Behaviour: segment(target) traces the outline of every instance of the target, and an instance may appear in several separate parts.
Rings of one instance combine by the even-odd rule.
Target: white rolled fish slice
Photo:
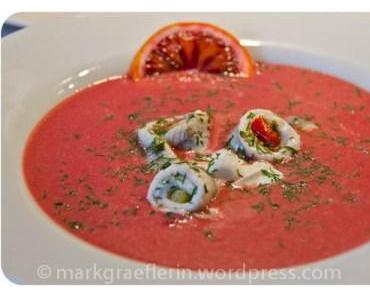
[[[179,214],[183,214],[199,210],[211,200],[217,193],[217,187],[213,178],[202,169],[190,165],[186,163],[179,164],[174,164],[158,172],[150,185],[147,198],[151,205],[162,212],[170,212]]]
[[[176,160],[177,158],[175,153],[162,136],[155,134],[152,129],[156,122],[157,121],[148,122],[144,127],[139,129],[137,134],[139,143],[146,153],[147,157],[150,162],[161,159]]]
[[[250,164],[241,159],[233,152],[227,149],[222,149],[214,154],[209,164],[208,172],[217,178],[225,181],[232,182],[235,186],[242,187],[255,187],[260,185],[273,183],[283,178],[283,174],[268,162],[262,161],[256,161]]]
[[[274,183],[284,178],[283,173],[278,170],[271,164],[265,161],[256,161],[249,165],[248,165],[247,169],[243,172],[243,176],[238,179],[232,184],[234,187],[241,188],[256,187],[260,185],[264,185]]]
[[[293,155],[300,149],[301,143],[299,134],[297,133],[289,123],[269,110],[259,109],[255,109],[249,111],[241,118],[237,128],[233,132],[229,141],[229,145],[237,152],[242,153],[248,158],[254,158],[258,160],[277,161],[286,161],[292,158]],[[279,147],[275,150],[268,147],[256,137],[250,127],[253,120],[259,116],[261,116],[268,121],[275,124],[277,131],[279,132],[281,141]]]
[[[238,127],[236,127],[232,132],[229,138],[227,147],[232,149],[233,150],[238,154],[243,155],[245,155],[245,152],[243,144],[240,139],[240,136]]]
[[[177,120],[170,128],[165,134],[165,139],[173,146],[185,150],[192,150],[196,152],[204,152],[207,148],[210,130],[209,124],[210,120],[208,113],[198,110],[195,111],[176,118]]]
[[[212,175],[217,178],[226,181],[234,181],[244,176],[245,175],[249,165],[245,161],[241,159],[232,151],[228,149],[221,149],[210,156],[207,171]]]

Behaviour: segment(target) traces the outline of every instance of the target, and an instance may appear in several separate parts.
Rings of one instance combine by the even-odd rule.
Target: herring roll
[[[177,157],[175,153],[165,140],[164,137],[159,134],[155,133],[154,129],[157,121],[147,122],[144,127],[139,129],[137,133],[139,143],[145,152],[150,162],[163,159],[176,160]]]
[[[234,181],[244,176],[248,170],[248,165],[245,161],[240,158],[232,151],[228,149],[222,149],[212,154],[209,159],[207,171],[209,173],[213,176],[219,179],[226,181]]]
[[[217,194],[217,187],[213,178],[202,169],[185,163],[181,163],[179,164],[173,164],[157,173],[150,185],[147,197],[148,200],[152,206],[163,212],[169,212],[183,214],[201,209],[206,204]]]
[[[173,125],[168,129],[165,134],[165,138],[169,144],[175,147],[185,150],[192,150],[196,152],[204,152],[206,149],[208,144],[209,134],[210,126],[209,128],[210,120],[208,113],[198,110],[195,111],[176,118],[178,122],[174,121]]]
[[[284,177],[282,173],[269,163],[265,161],[256,161],[246,167],[248,168],[243,172],[243,176],[236,180],[232,185],[239,188],[256,187],[260,185],[264,185],[278,182]]]
[[[227,149],[223,149],[213,154],[213,156],[209,162],[208,172],[213,176],[224,181],[233,182],[233,185],[239,187],[256,187],[260,185],[268,184],[276,182],[283,178],[283,174],[272,165],[270,163],[263,161],[256,161],[250,164],[241,159],[233,152]]]
[[[233,132],[229,141],[229,145],[239,154],[243,154],[247,158],[254,158],[258,160],[275,161],[286,161],[292,158],[292,157],[300,148],[301,143],[299,134],[297,133],[289,123],[269,110],[259,109],[255,109],[249,111],[241,118],[237,128]]]

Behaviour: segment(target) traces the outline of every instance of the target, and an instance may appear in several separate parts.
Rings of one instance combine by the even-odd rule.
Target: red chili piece
[[[280,145],[280,136],[279,132],[275,130],[271,124],[267,122],[262,116],[255,118],[251,124],[251,129],[258,139],[263,142],[266,146],[272,147],[276,147]]]

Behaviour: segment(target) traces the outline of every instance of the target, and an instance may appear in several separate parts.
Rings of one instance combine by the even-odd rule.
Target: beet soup
[[[24,154],[24,175],[32,196],[47,215],[63,228],[89,243],[108,251],[132,259],[171,267],[236,269],[243,267],[257,269],[286,267],[315,261],[342,253],[367,242],[370,238],[369,162],[370,144],[370,93],[338,78],[305,69],[282,65],[262,64],[258,75],[248,78],[233,78],[193,72],[174,72],[135,82],[124,78],[112,79],[82,90],[63,101],[44,116],[30,135]],[[290,162],[273,164],[285,176],[285,182],[244,189],[233,188],[225,184],[202,212],[185,216],[158,211],[149,204],[146,198],[149,186],[155,174],[137,142],[136,131],[149,121],[205,109],[211,116],[210,138],[208,148],[213,151],[223,147],[240,118],[247,111],[255,108],[269,109],[283,118],[293,115],[308,119],[316,124],[318,128],[309,132],[298,130],[302,144],[300,150]],[[209,209],[217,210],[217,215],[209,216]]]

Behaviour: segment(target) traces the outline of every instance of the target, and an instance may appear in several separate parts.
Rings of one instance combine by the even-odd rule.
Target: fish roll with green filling
[[[173,164],[167,168],[158,172],[150,185],[147,197],[152,206],[163,212],[169,212],[183,214],[199,210],[211,200],[217,194],[217,187],[214,179],[202,169],[185,163]]]
[[[206,150],[208,143],[210,126],[210,118],[208,113],[198,110],[195,111],[176,118],[179,120],[165,133],[165,137],[169,144],[180,149],[187,150],[192,150],[196,152],[203,152]]]

